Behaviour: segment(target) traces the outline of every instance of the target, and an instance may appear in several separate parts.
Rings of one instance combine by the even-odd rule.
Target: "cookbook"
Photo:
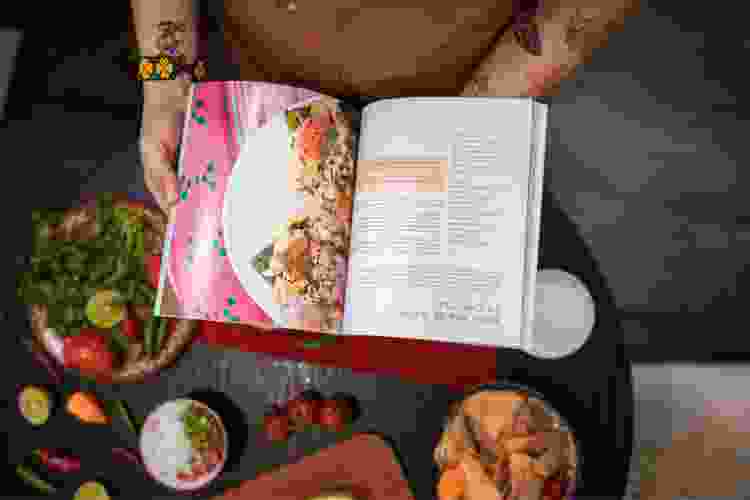
[[[240,323],[273,330],[301,330],[331,334],[377,336],[528,349],[534,344],[531,336],[548,107],[527,98],[400,98],[379,100],[360,109],[344,101],[301,88],[260,82],[202,82],[193,85],[178,160],[179,201],[171,211],[156,306],[158,316]]]

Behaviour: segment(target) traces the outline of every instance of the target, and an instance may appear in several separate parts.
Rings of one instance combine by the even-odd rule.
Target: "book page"
[[[398,99],[381,101],[367,107],[363,115],[354,206],[348,297],[344,328],[348,333],[447,341],[479,345],[518,347],[522,345],[524,297],[526,290],[528,203],[531,165],[533,101],[525,99]]]

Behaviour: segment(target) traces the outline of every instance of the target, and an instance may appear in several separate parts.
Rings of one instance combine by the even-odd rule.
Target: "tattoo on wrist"
[[[184,60],[185,56],[183,50],[183,39],[185,31],[185,22],[163,21],[155,25],[156,33],[154,44],[154,48],[158,55],[166,55],[172,58],[179,64],[185,64]]]
[[[183,45],[186,28],[186,23],[173,21],[163,21],[155,25],[155,34],[153,38],[153,49],[157,56],[147,57],[140,57],[138,76],[139,80],[173,80],[179,78],[183,79],[187,82],[191,80],[204,80],[207,75],[207,65],[205,59],[200,58],[190,65],[185,55]]]

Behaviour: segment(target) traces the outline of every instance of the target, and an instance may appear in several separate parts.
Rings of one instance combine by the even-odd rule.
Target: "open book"
[[[213,102],[206,86],[214,83],[194,86],[180,161],[182,187],[193,182],[172,214],[171,233],[167,239],[157,315],[191,317],[342,334],[396,337],[530,349],[546,132],[547,107],[530,99],[486,98],[404,98],[376,101],[360,111],[341,101],[312,93],[298,94],[284,102],[253,107],[264,93],[257,90],[236,95],[230,88]],[[234,143],[236,154],[226,153],[225,167],[209,145]],[[242,126],[249,113],[258,121]],[[203,139],[190,141],[194,133],[203,134]],[[213,118],[210,107],[221,108]],[[224,128],[210,129],[222,120]]]

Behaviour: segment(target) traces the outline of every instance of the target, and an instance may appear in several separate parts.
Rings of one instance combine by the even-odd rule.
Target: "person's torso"
[[[507,1],[474,0],[469,8],[437,1],[421,0],[400,5],[380,6],[372,2],[334,0],[322,2],[311,0],[296,0],[292,9],[284,0],[265,0],[258,2],[243,0],[225,1],[225,37],[228,48],[239,55],[242,80],[264,80],[299,84],[338,95],[362,94],[381,97],[403,95],[448,95],[458,91],[470,72],[487,50],[498,32],[510,20],[512,3]]]

